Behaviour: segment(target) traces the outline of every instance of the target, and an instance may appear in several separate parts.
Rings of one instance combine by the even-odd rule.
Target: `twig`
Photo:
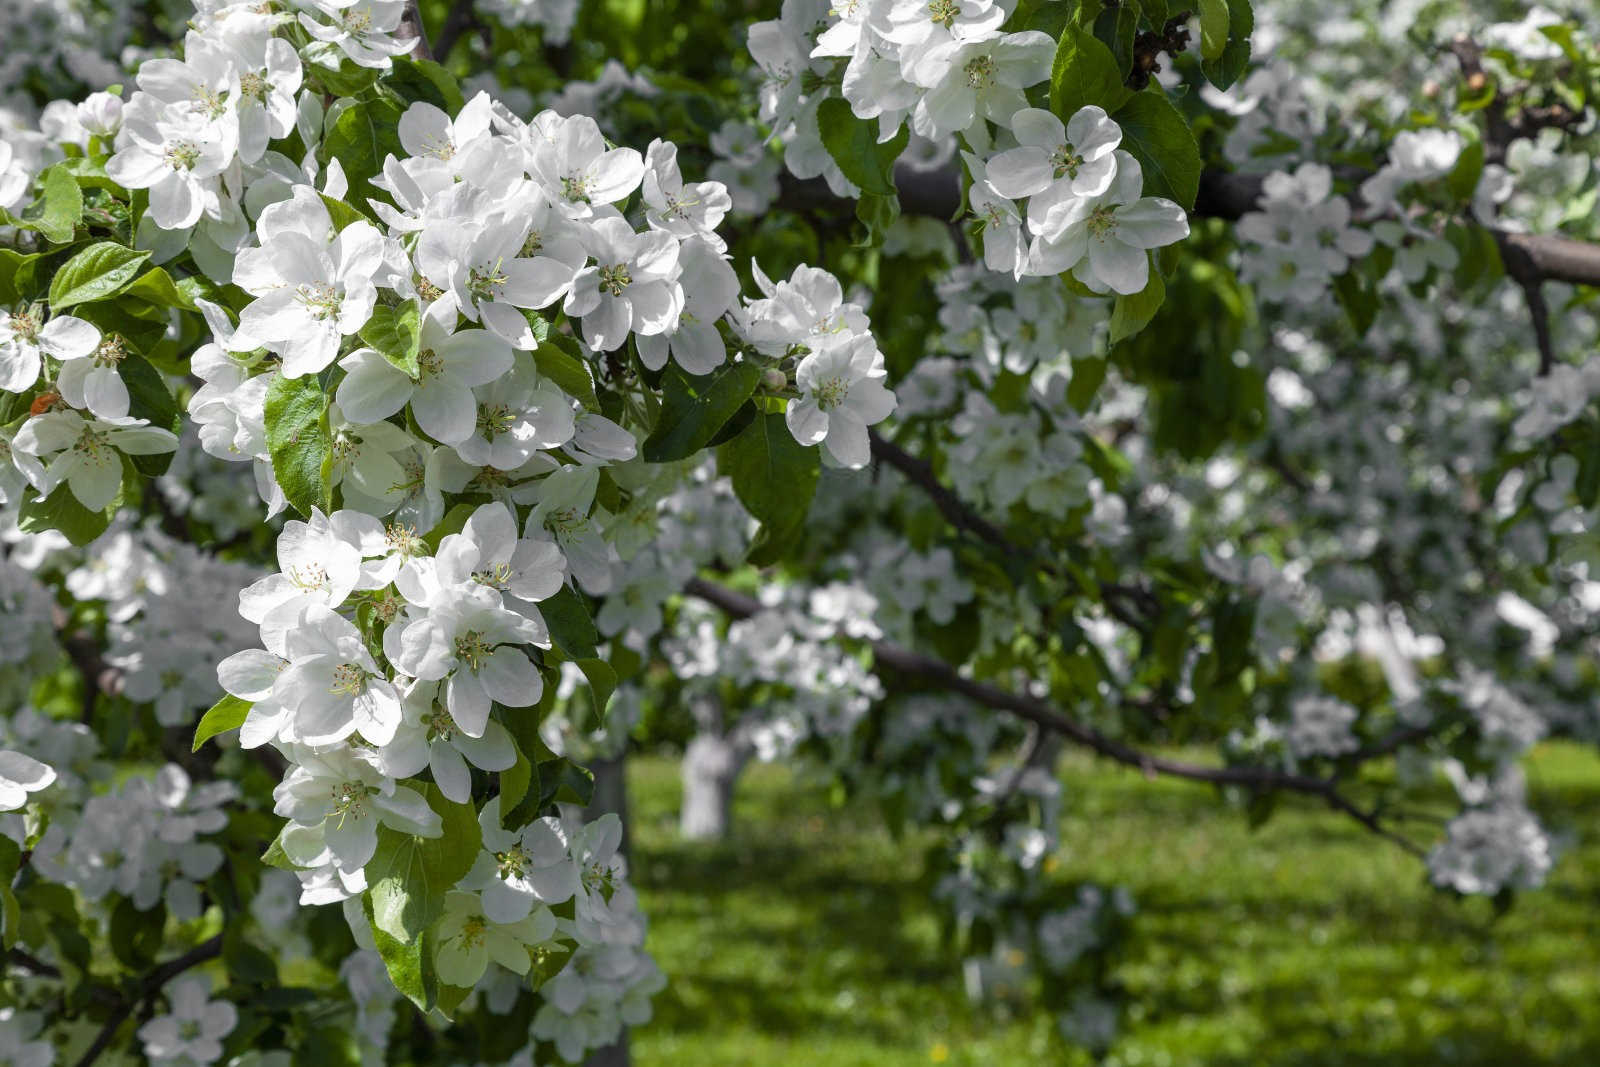
[[[89,1067],[110,1044],[117,1031],[138,1005],[154,997],[169,980],[190,968],[220,955],[224,935],[218,934],[180,956],[160,965],[147,974],[141,982],[137,992],[132,998],[123,998],[104,1024],[91,1045],[77,1062],[77,1067]]]
[[[57,632],[58,639],[80,675],[84,688],[80,711],[81,722],[91,722],[99,695],[116,696],[122,692],[124,684],[122,671],[105,663],[99,643],[85,630],[66,631],[71,619],[65,610],[58,605],[52,607],[52,623]]]
[[[1210,767],[1166,758],[1120,743],[1045,702],[963,676],[958,670],[943,661],[879,639],[870,643],[875,663],[966,696],[979,705],[1011,713],[1111,760],[1135,768],[1148,777],[1162,775],[1219,786],[1236,786],[1258,791],[1277,789],[1323,798],[1331,807],[1347,813],[1363,825],[1418,857],[1424,854],[1418,845],[1383,826],[1377,814],[1364,811],[1338,791],[1339,776],[1323,777],[1283,772],[1261,767],[1236,766]],[[747,618],[763,610],[758,600],[696,576],[687,583],[684,592],[709,602],[734,618]],[[1427,728],[1413,728],[1397,732],[1367,751],[1374,756],[1388,753],[1411,740],[1426,736]]]
[[[892,467],[926,494],[949,523],[959,530],[968,531],[1010,557],[1029,556],[1041,570],[1058,577],[1062,576],[1060,569],[1033,551],[1014,544],[1002,531],[941,482],[928,461],[907,452],[874,431],[868,431],[873,458]],[[1149,620],[1161,612],[1160,600],[1146,587],[1103,582],[1098,588],[1109,614],[1141,634],[1148,628]],[[1136,604],[1143,616],[1129,608]],[[1081,584],[1073,580],[1073,587],[1081,589]]]
[[[407,0],[395,36],[399,40],[411,39],[415,41],[412,51],[416,58],[431,60],[435,57],[430,48],[417,0]]]
[[[479,23],[475,8],[474,0],[458,0],[451,8],[437,38],[436,47],[436,57],[442,62],[448,58],[458,41],[466,31],[477,27]]]
[[[1494,231],[1506,271],[1522,290],[1532,322],[1536,343],[1540,358],[1539,376],[1548,375],[1554,366],[1555,355],[1550,326],[1550,314],[1542,289],[1543,274],[1527,251],[1507,240],[1510,235]]]

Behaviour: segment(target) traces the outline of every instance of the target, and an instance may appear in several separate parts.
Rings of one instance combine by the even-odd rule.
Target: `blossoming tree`
[[[31,0],[8,30],[60,30],[3,60],[4,90],[52,101],[0,139],[0,665],[4,1037],[21,1062],[454,1063],[616,1062],[667,979],[648,956],[619,813],[596,811],[594,765],[609,766],[630,737],[686,740],[686,832],[723,833],[734,779],[747,759],[802,758],[890,816],[943,829],[929,875],[973,994],[1025,986],[1065,1041],[1102,1051],[1114,1041],[1121,998],[1110,963],[1138,905],[1124,890],[1053,877],[1064,746],[1209,787],[1259,821],[1286,795],[1309,797],[1414,855],[1441,891],[1496,899],[1542,884],[1557,850],[1524,795],[1518,759],[1547,734],[1595,738],[1593,532],[1600,480],[1589,288],[1600,284],[1594,201],[1593,27],[1539,9],[1512,23],[1419,7],[1416,45],[1382,11],[1318,12],[1207,0],[1188,10],[1157,0],[787,0],[731,38],[718,5],[647,6],[632,26],[601,2],[199,1],[173,18],[153,4],[111,57],[93,53],[94,20]],[[1215,745],[1215,761],[1170,758],[1173,742]]]

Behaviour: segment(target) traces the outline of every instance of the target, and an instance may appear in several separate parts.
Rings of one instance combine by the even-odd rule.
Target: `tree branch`
[[[79,719],[86,724],[91,721],[99,695],[116,696],[123,691],[124,679],[121,670],[105,663],[100,645],[90,633],[81,629],[68,632],[70,617],[61,606],[52,606],[52,621],[59,641],[80,675],[84,689]]]
[[[466,31],[479,26],[474,0],[456,0],[450,10],[437,38],[436,55],[441,62],[448,58],[457,43]]]
[[[1031,557],[1040,569],[1056,577],[1063,576],[1059,568],[1036,552],[1016,545],[997,527],[941,482],[928,461],[907,452],[874,431],[868,430],[873,458],[893,468],[926,494],[949,523],[959,530],[968,531],[1008,556]],[[1108,611],[1112,616],[1141,634],[1149,626],[1149,619],[1130,609],[1133,604],[1152,616],[1160,612],[1159,599],[1147,588],[1116,583],[1103,583],[1098,590]],[[1089,592],[1073,581],[1073,586],[1081,592]]]
[[[897,672],[963,695],[983,707],[1004,711],[1056,733],[1075,744],[1150,776],[1162,775],[1219,786],[1236,786],[1254,790],[1282,790],[1323,798],[1331,807],[1349,814],[1361,824],[1418,856],[1424,854],[1417,845],[1382,826],[1377,814],[1363,811],[1338,791],[1339,778],[1294,774],[1261,767],[1200,765],[1151,754],[1108,737],[1044,701],[966,677],[948,663],[884,640],[869,642],[876,668],[886,666]],[[749,618],[764,609],[757,599],[696,576],[685,585],[685,592],[714,605],[735,619]],[[1375,756],[1388,745],[1398,748],[1410,734],[1393,735],[1372,751]]]
[[[430,48],[417,0],[406,0],[399,25],[396,32],[396,38],[402,40],[411,39],[416,42],[411,52],[417,59],[434,60],[434,55]]]
[[[130,998],[123,998],[99,1031],[94,1041],[77,1062],[77,1067],[89,1067],[110,1044],[118,1030],[138,1005],[154,997],[166,982],[194,966],[219,956],[222,948],[223,934],[218,934],[181,955],[156,967],[143,978],[135,995]]]

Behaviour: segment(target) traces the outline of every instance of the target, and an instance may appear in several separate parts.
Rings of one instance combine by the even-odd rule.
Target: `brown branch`
[[[436,57],[442,62],[448,58],[457,43],[466,31],[477,28],[480,24],[476,13],[474,0],[456,0],[450,10],[437,38],[436,47]]]
[[[52,621],[59,641],[80,675],[84,689],[80,712],[81,722],[91,722],[99,695],[116,696],[123,692],[124,678],[122,671],[105,663],[99,642],[87,631],[82,629],[66,632],[71,619],[64,608],[55,605],[52,609]]]
[[[143,978],[136,993],[131,997],[124,997],[108,1018],[85,1053],[77,1062],[77,1067],[89,1067],[110,1044],[119,1028],[140,1004],[153,998],[169,980],[192,967],[219,956],[222,948],[223,934],[218,934],[181,955],[156,967]]]
[[[1294,774],[1261,767],[1237,766],[1205,766],[1159,756],[1109,738],[1044,701],[969,678],[944,661],[883,640],[869,642],[876,669],[883,666],[962,695],[984,707],[1008,712],[1056,733],[1075,744],[1150,776],[1161,775],[1219,786],[1236,786],[1254,790],[1283,790],[1317,797],[1415,855],[1422,855],[1420,847],[1382,826],[1377,814],[1364,811],[1338,791],[1339,778]],[[736,619],[748,618],[764,609],[757,599],[696,576],[685,585],[685,592],[715,606]],[[1379,748],[1389,745],[1398,748],[1410,734],[1404,731],[1381,742]]]
[[[981,515],[969,504],[942,483],[927,460],[910,454],[876,432],[869,429],[869,439],[873,457],[879,462],[892,467],[925,493],[948,522],[957,529],[970,532],[1009,557],[1030,557],[1040,569],[1056,577],[1062,577],[1060,569],[1036,552],[1017,545],[1008,539],[1002,530]],[[1145,587],[1103,582],[1098,590],[1109,614],[1141,634],[1147,629],[1151,617],[1160,613],[1160,601]],[[1081,592],[1087,592],[1075,580],[1071,584]],[[1139,611],[1132,610],[1132,605],[1137,605]]]
[[[418,59],[433,60],[434,56],[429,46],[427,36],[417,0],[407,0],[395,35],[398,40],[413,39],[415,42],[411,53]]]

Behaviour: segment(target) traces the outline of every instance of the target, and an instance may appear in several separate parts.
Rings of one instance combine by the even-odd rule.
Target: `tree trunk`
[[[683,796],[680,817],[680,830],[683,837],[692,840],[720,840],[727,836],[731,828],[731,810],[733,791],[738,777],[752,754],[752,748],[738,737],[731,739],[720,734],[703,732],[696,735],[686,747],[682,763]]]
[[[608,813],[618,814],[623,826],[622,842],[618,850],[626,856],[630,850],[628,809],[626,783],[625,753],[614,758],[594,760],[589,765],[594,777],[594,792],[590,803],[585,809],[585,818],[591,820]]]
[[[720,840],[727,836],[731,828],[731,806],[736,780],[754,752],[746,731],[737,726],[731,731],[725,729],[721,701],[711,694],[693,700],[689,707],[698,729],[685,750],[681,768],[683,795],[680,813],[680,833],[689,840]]]

